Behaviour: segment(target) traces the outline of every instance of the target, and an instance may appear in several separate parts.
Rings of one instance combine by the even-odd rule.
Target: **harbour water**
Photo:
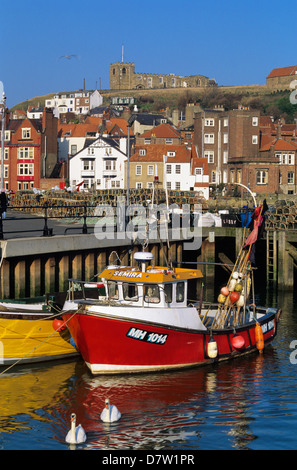
[[[280,306],[283,312],[275,342],[266,348],[263,355],[257,353],[234,361],[178,372],[138,375],[93,377],[81,359],[66,363],[49,363],[32,367],[18,365],[0,376],[0,450],[69,450],[69,445],[65,443],[65,437],[70,427],[70,415],[74,411],[87,434],[87,441],[75,447],[82,450],[129,451],[139,450],[152,451],[178,451],[193,452],[197,450],[297,450],[297,353],[297,344],[291,343],[297,340],[297,303],[294,293],[277,293],[265,289],[257,294],[259,303]],[[122,414],[121,420],[108,426],[99,419],[106,397],[119,408]]]

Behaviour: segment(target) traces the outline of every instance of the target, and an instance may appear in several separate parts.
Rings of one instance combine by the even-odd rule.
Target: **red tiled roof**
[[[189,163],[191,160],[191,155],[192,151],[183,145],[171,145],[169,150],[168,145],[162,144],[154,144],[152,145],[140,145],[135,147],[135,152],[130,158],[130,162],[163,162],[163,156],[167,155],[167,151],[171,152],[175,150],[176,154],[174,157],[167,156],[167,163]],[[146,155],[139,155],[139,151],[144,148],[146,151]]]
[[[128,124],[126,120],[122,118],[110,118],[110,119],[105,121],[106,130],[109,134],[115,126],[119,126],[117,127],[122,131],[123,135],[127,135],[128,134],[128,130],[127,128]]]
[[[178,138],[180,137],[180,133],[175,129],[171,126],[169,124],[163,123],[146,132],[141,135],[141,137],[147,138],[153,136],[159,138]]]
[[[297,151],[297,142],[296,144],[291,142],[289,142],[281,138],[279,139],[273,139],[271,140],[260,148],[260,151],[269,151],[272,145],[274,145],[274,150],[277,151]]]
[[[98,132],[98,125],[96,124],[89,124],[82,123],[78,124],[60,124],[58,127],[58,137],[64,137],[65,133],[70,133],[70,137],[86,137],[88,132]]]
[[[290,76],[295,74],[297,70],[297,66],[296,65],[294,66],[284,67],[280,68],[276,68],[271,71],[267,77],[268,78],[281,77],[286,76]]]

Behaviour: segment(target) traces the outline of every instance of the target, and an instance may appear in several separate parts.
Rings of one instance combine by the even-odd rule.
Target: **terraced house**
[[[182,144],[177,145],[155,144],[149,144],[135,146],[135,152],[129,159],[130,188],[140,189],[145,188],[152,189],[156,178],[158,180],[161,188],[170,190],[187,191],[194,190],[198,191],[208,199],[209,193],[209,188],[208,165],[206,160],[198,157],[194,146],[189,148]]]
[[[7,112],[6,117],[4,143],[4,187],[13,191],[31,189],[34,187],[41,188],[41,178],[48,178],[52,175],[57,163],[57,120],[49,109],[44,109],[41,119],[30,119],[26,117],[23,119],[10,119]]]

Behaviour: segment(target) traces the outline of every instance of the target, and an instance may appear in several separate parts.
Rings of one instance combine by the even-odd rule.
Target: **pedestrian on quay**
[[[0,204],[1,216],[3,220],[6,216],[7,204],[7,199],[5,191],[5,189],[1,189],[0,198]]]

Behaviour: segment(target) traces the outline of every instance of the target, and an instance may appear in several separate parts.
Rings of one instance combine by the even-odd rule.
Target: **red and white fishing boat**
[[[261,308],[247,302],[252,282],[251,276],[252,270],[248,261],[248,253],[242,251],[233,269],[227,286],[222,290],[217,303],[187,303],[188,284],[190,280],[198,280],[203,277],[201,271],[197,269],[170,268],[152,265],[153,258],[151,253],[141,252],[134,254],[139,266],[129,267],[109,266],[101,273],[100,277],[105,286],[106,298],[78,300],[78,308],[75,314],[64,312],[63,317],[78,348],[87,365],[93,374],[136,373],[191,367],[228,359],[263,349],[276,336],[280,310],[276,308]]]

